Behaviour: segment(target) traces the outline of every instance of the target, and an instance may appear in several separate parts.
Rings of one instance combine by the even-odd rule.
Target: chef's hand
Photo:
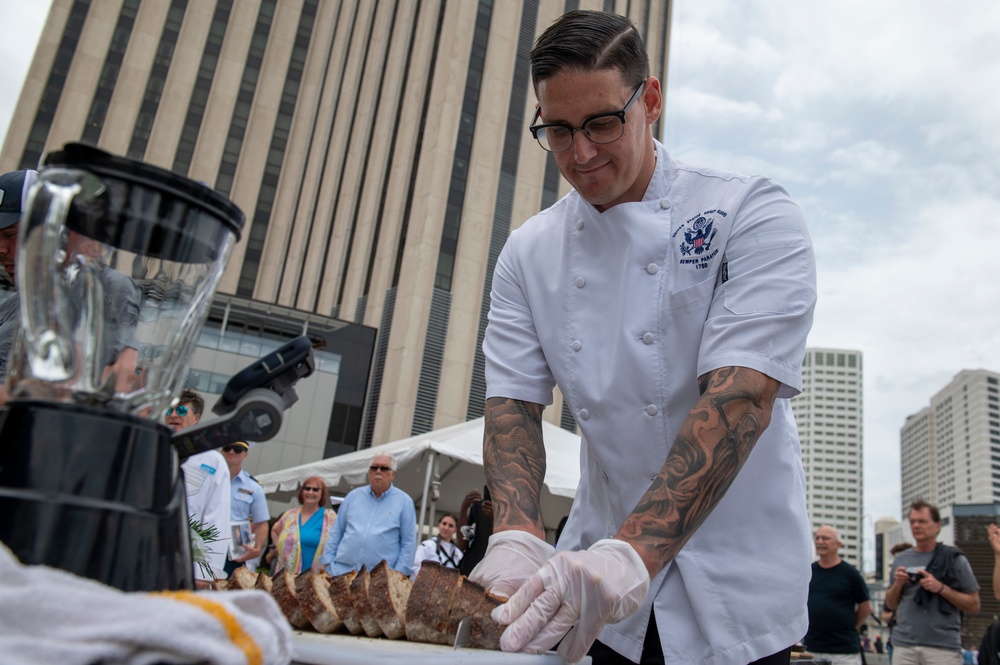
[[[554,553],[553,546],[527,532],[515,530],[509,530],[493,534],[490,538],[483,560],[475,567],[469,577],[471,581],[478,583],[494,594],[510,598],[529,577],[537,572]]]
[[[514,596],[505,604],[495,609],[492,616],[499,624],[508,625],[500,640],[503,651],[544,652],[560,641],[558,653],[569,662],[576,662],[583,658],[605,624],[619,622],[637,611],[645,600],[650,582],[648,572],[638,553],[628,544],[621,540],[603,539],[582,552],[563,552],[550,559],[535,575],[531,576]]]

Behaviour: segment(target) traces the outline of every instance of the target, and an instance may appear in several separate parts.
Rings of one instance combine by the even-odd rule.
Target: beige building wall
[[[568,8],[627,10],[646,38],[653,72],[665,85],[670,13],[669,0],[419,0],[188,0],[143,159],[172,169],[208,40],[219,10],[231,7],[187,176],[218,186],[235,113],[249,110],[229,195],[248,217],[218,291],[370,326],[379,329],[360,446],[376,444],[460,422],[481,413],[483,383],[480,345],[497,243],[542,206],[548,158],[526,131],[536,104],[527,74],[526,52],[537,35]],[[71,14],[83,12],[81,0],[55,0],[0,157],[4,170],[33,165],[27,139],[33,131],[48,152],[80,137],[125,0],[90,0],[65,82],[47,94],[58,101],[50,123],[39,111]],[[127,153],[172,0],[140,4],[97,145],[115,153]],[[445,238],[446,212],[461,172],[466,177],[455,239]],[[558,394],[544,417],[567,428],[575,427]],[[249,91],[244,81],[252,47],[264,45],[256,81]],[[466,100],[476,101],[471,144],[461,144]],[[288,76],[297,45],[307,44],[298,84]],[[513,183],[500,176],[505,153],[512,159]],[[439,263],[452,265],[450,279],[439,277]],[[455,168],[459,153],[468,149],[467,165]],[[569,191],[566,182],[557,180],[558,197]],[[273,200],[263,200],[262,191],[273,186]]]

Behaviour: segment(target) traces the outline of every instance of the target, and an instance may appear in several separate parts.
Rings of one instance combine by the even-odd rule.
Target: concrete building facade
[[[919,497],[944,508],[953,504],[991,504],[1000,500],[1000,373],[980,369],[962,371],[947,385],[931,398],[930,405],[907,418],[900,432],[902,515],[906,514],[909,504]]]
[[[803,391],[791,401],[802,445],[803,465],[806,477],[807,507],[814,530],[825,523],[838,528],[844,545],[840,553],[842,557],[861,571],[863,567],[863,367],[861,351],[825,348],[807,348],[803,364]]]
[[[37,166],[47,152],[78,140],[206,182],[233,200],[247,215],[247,224],[220,283],[219,294],[252,307],[272,305],[301,319],[320,317],[333,329],[348,323],[376,331],[355,440],[308,444],[328,455],[338,446],[378,444],[481,416],[485,390],[482,349],[494,262],[510,230],[567,191],[550,156],[534,143],[527,129],[535,106],[526,59],[536,36],[567,9],[605,9],[629,15],[646,40],[653,74],[665,82],[671,7],[667,0],[165,0],[54,0],[0,156],[2,170]],[[576,424],[558,394],[545,418],[568,429]]]

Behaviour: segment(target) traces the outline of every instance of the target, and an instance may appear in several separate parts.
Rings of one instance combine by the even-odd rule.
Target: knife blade
[[[472,619],[471,617],[465,617],[459,622],[453,647],[455,649],[463,648],[470,642],[470,631]]]

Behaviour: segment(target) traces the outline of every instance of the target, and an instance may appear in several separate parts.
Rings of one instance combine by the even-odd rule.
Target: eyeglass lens
[[[181,417],[185,417],[188,413],[189,410],[187,406],[183,405],[178,405],[180,406],[168,408],[165,415],[169,416],[176,410],[177,415]]]
[[[535,138],[544,149],[551,152],[561,152],[567,150],[573,144],[575,131],[583,131],[591,142],[597,144],[610,144],[621,138],[624,133],[625,115],[638,98],[639,93],[645,85],[644,80],[633,93],[623,109],[617,112],[595,116],[586,120],[578,130],[567,125],[559,123],[539,127],[535,130]],[[539,114],[540,109],[536,114],[536,120]]]
[[[391,467],[379,465],[373,465],[368,469],[372,472],[378,471],[387,472],[392,470]]]
[[[304,491],[315,492],[321,492],[321,488],[317,487],[313,487],[307,486],[302,488]]]
[[[221,450],[228,452],[241,452],[246,449],[241,446],[230,445],[228,446],[223,446]]]

